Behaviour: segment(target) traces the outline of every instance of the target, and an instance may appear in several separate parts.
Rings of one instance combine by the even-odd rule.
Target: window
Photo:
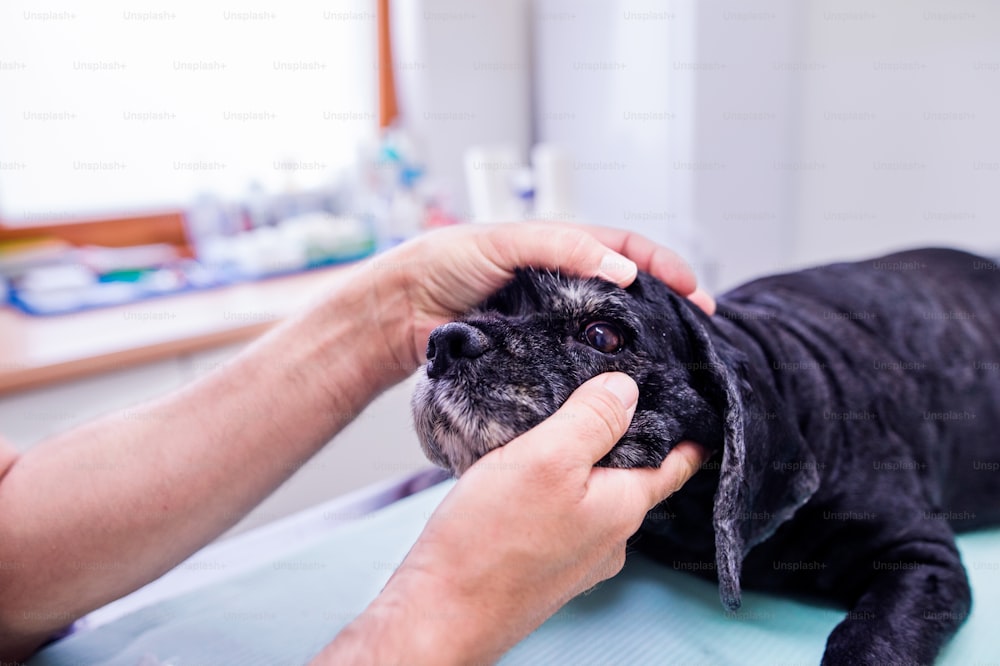
[[[93,2],[37,5],[29,0],[9,0],[0,7],[0,218],[10,225],[187,206],[202,191],[225,197],[242,197],[254,183],[270,192],[309,188],[330,182],[356,159],[360,143],[375,136],[374,2],[359,0],[307,0],[293,3],[229,2],[222,0],[174,0],[157,4]]]

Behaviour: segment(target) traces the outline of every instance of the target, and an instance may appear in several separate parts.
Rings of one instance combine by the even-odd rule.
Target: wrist
[[[409,376],[418,366],[411,358],[412,342],[407,342],[406,331],[412,330],[409,320],[409,306],[402,280],[390,270],[372,261],[368,261],[342,272],[323,300],[289,324],[297,331],[291,336],[298,340],[316,339],[313,366],[323,373],[322,383],[334,392],[342,392],[347,386],[364,398],[365,403],[383,390]],[[351,371],[348,377],[341,373],[346,366]]]
[[[494,647],[489,639],[498,632],[483,630],[488,615],[481,606],[477,608],[462,603],[448,591],[420,574],[401,569],[393,577],[382,592],[359,617],[344,629],[319,657],[316,663],[397,663],[439,665],[481,663],[494,663],[502,654],[504,646]]]
[[[366,345],[378,355],[375,360],[377,374],[391,377],[393,381],[399,381],[410,375],[422,363],[424,350],[416,348],[414,332],[414,312],[410,290],[415,279],[413,268],[415,262],[405,246],[358,265],[345,276],[346,297],[350,300],[352,309],[363,321],[365,340],[372,344]]]
[[[425,350],[416,348],[414,332],[415,328],[412,289],[415,282],[420,279],[414,268],[417,262],[414,258],[412,248],[406,245],[360,266],[356,285],[364,294],[370,316],[373,333],[377,335],[385,355],[385,363],[391,364],[388,369],[400,372],[402,378],[410,375],[423,361]]]

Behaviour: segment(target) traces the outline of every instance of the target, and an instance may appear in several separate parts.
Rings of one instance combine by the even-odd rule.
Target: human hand
[[[401,657],[411,663],[489,662],[496,659],[573,597],[621,571],[627,539],[637,531],[647,511],[681,487],[699,468],[708,455],[698,445],[685,441],[674,448],[659,469],[613,469],[593,466],[624,435],[636,408],[638,389],[627,375],[612,372],[586,381],[552,417],[514,440],[484,456],[465,473],[431,517],[423,533],[378,599],[328,650],[370,649],[377,645],[382,650],[374,661],[392,661]],[[346,656],[349,652],[332,652],[323,656]]]
[[[689,292],[677,286],[679,270],[684,269],[690,273],[690,267],[679,255],[639,234],[621,229],[591,226],[577,228],[585,230],[607,246],[623,254],[636,263],[639,269],[653,275],[696,304],[708,315],[715,314],[716,304],[714,298],[697,286],[695,281],[693,290]]]
[[[692,300],[710,315],[715,311],[714,301],[706,293],[696,290],[696,279],[689,266],[675,253],[637,234],[623,230],[561,223],[506,223],[490,225],[461,225],[427,233],[385,253],[366,264],[374,301],[383,304],[383,312],[377,313],[380,329],[398,366],[410,371],[422,362],[428,336],[434,328],[459,316],[508,283],[519,266],[558,270],[583,277],[602,277],[625,287],[632,282],[638,269],[649,272]]]

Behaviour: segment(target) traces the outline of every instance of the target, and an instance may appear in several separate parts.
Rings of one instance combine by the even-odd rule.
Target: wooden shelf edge
[[[254,339],[278,322],[268,321],[192,336],[155,344],[40,367],[6,371],[0,375],[0,397],[115,370],[131,367],[184,354]]]
[[[108,247],[120,247],[158,243],[166,243],[178,246],[184,254],[190,255],[184,224],[184,213],[180,211],[167,211],[108,219],[89,220],[18,227],[9,227],[0,222],[0,241],[50,236],[62,239],[74,245],[96,245]]]

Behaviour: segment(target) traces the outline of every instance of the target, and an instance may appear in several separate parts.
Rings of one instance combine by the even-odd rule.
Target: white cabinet
[[[411,421],[409,403],[412,387],[412,379],[391,389],[378,398],[326,447],[294,473],[292,477],[229,532],[228,536],[271,521],[379,481],[407,475],[430,465],[421,452]],[[221,366],[241,349],[241,344],[171,358],[0,398],[0,433],[23,452],[45,438],[106,413],[127,408],[132,405],[167,393]]]
[[[0,434],[23,452],[41,440],[99,416],[164,394],[181,386],[184,381],[176,357],[156,362],[124,368],[94,376],[0,397]]]

